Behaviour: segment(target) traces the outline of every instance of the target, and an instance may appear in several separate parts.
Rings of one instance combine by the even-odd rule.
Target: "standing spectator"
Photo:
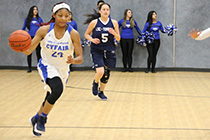
[[[159,31],[162,31],[160,32],[165,33],[164,29],[161,22],[159,21],[157,21],[157,13],[154,11],[150,11],[148,14],[147,20],[143,30],[142,33],[145,33],[146,31],[151,32],[155,35],[153,43],[149,44],[148,42],[147,45],[148,54],[147,65],[147,70],[146,68],[145,73],[148,73],[150,70],[151,64],[152,66],[151,72],[153,73],[156,73],[155,67],[156,63],[156,58],[160,45],[160,36]]]
[[[41,23],[43,23],[43,21],[39,15],[37,6],[32,6],[29,10],[28,15],[24,22],[24,24],[22,28],[22,30],[28,29],[28,32],[31,36],[31,38],[34,38],[35,35],[37,30],[39,29]],[[29,73],[32,72],[32,53],[27,56],[28,70],[27,72]],[[39,43],[36,49],[37,61],[38,64],[40,58],[41,58],[40,52],[41,48],[40,49],[40,45]]]
[[[123,66],[124,68],[122,72],[127,72],[125,71],[133,72],[132,67],[132,56],[134,45],[134,41],[133,28],[137,28],[136,29],[139,34],[141,34],[141,31],[137,24],[137,23],[133,18],[132,11],[131,9],[127,9],[124,11],[124,15],[123,19],[119,20],[118,25],[119,23],[119,29],[122,25],[122,30],[120,43],[122,51],[122,56]]]

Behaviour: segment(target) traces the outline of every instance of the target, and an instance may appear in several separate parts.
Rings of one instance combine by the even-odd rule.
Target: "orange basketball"
[[[17,52],[21,52],[25,51],[30,47],[31,43],[31,37],[28,32],[27,32],[23,30],[17,30],[12,33],[10,35],[8,39],[9,41],[9,45],[13,50]]]

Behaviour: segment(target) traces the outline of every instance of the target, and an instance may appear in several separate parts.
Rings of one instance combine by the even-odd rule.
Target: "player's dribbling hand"
[[[72,55],[68,55],[66,63],[71,64],[75,63],[74,62],[74,57],[73,59]]]
[[[100,42],[101,41],[97,38],[94,38],[90,41],[95,44],[99,44]]]
[[[198,28],[196,32],[194,28],[192,32],[191,30],[189,35],[188,33],[188,36],[194,39],[198,37],[202,32],[198,32]]]

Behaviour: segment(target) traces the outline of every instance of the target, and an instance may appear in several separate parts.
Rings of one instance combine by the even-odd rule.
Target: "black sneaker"
[[[107,98],[104,94],[103,91],[100,91],[98,94],[98,95],[101,99],[102,100],[107,100]]]
[[[128,72],[132,72],[134,71],[130,68],[129,67]]]
[[[146,68],[145,73],[149,73],[149,71],[151,70],[147,69]]]
[[[156,70],[155,69],[150,72],[155,73],[156,73]]]
[[[35,116],[29,119],[30,126],[31,125],[33,127],[32,131],[34,136],[37,137],[42,136],[42,134],[40,133],[38,133],[34,131],[34,127],[37,122],[37,119],[35,117]]]
[[[38,133],[44,133],[45,131],[45,124],[47,121],[47,117],[41,116],[40,115],[39,120],[38,118],[36,125],[35,123],[35,127],[34,131]]]
[[[31,73],[32,71],[32,69],[28,69],[27,73]]]
[[[123,69],[122,72],[127,72],[128,70],[127,69]]]
[[[95,79],[93,82],[92,91],[92,92],[95,97],[98,93],[98,83],[95,83]]]

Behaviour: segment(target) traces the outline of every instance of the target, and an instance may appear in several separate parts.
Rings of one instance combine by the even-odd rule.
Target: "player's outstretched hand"
[[[188,33],[188,36],[194,39],[198,37],[202,32],[199,32],[197,28],[196,32],[194,28],[192,32],[191,30],[189,35]]]

